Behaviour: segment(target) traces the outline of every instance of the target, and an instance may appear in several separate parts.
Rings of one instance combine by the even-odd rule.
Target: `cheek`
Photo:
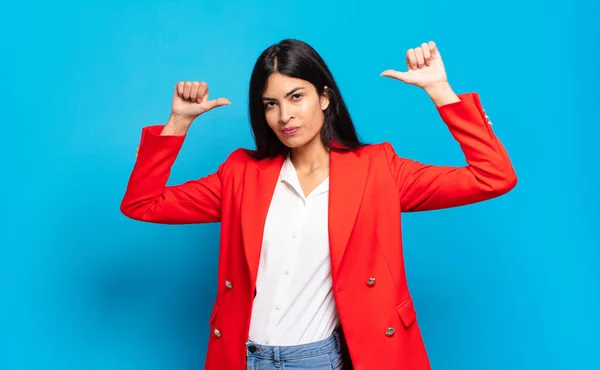
[[[275,129],[277,127],[279,123],[279,119],[275,109],[273,109],[269,111],[265,111],[265,119],[267,123],[267,124],[271,129]]]
[[[285,139],[284,135],[280,132],[281,127],[278,114],[279,114],[276,109],[271,110],[273,111],[267,111],[265,112],[265,116],[266,122],[270,129],[275,135],[279,140],[283,142]]]
[[[304,111],[303,115],[307,125],[309,125],[312,129],[317,131],[321,129],[323,122],[324,116],[323,112],[320,107],[318,103],[309,105]]]

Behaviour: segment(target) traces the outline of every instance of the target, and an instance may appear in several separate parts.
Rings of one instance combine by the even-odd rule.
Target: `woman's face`
[[[286,76],[279,73],[274,73],[269,78],[262,99],[267,123],[282,143],[290,148],[302,147],[315,139],[319,140],[319,135],[324,119],[324,110],[329,106],[329,100],[325,94],[319,96],[314,85],[307,81]]]

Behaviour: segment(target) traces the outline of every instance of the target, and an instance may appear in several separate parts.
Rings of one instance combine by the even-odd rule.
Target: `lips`
[[[300,131],[300,127],[290,127],[282,130],[282,133],[285,135],[293,135]]]

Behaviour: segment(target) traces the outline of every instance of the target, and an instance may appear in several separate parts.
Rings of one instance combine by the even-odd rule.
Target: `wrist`
[[[191,119],[177,115],[178,114],[171,114],[160,135],[171,135],[182,136],[186,134],[194,119]]]
[[[427,93],[432,101],[438,106],[460,101],[460,98],[455,94],[450,85],[447,81],[439,82],[426,87],[424,89]]]

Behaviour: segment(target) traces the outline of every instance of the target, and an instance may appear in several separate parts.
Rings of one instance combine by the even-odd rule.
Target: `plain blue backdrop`
[[[209,332],[208,321],[216,291],[219,225],[164,226],[129,220],[118,211],[144,125],[164,123],[169,116],[172,90],[178,80],[204,80],[211,86],[211,97],[226,96],[233,104],[207,113],[194,123],[168,183],[175,184],[211,173],[237,146],[253,147],[247,116],[247,89],[253,63],[264,48],[288,36],[314,45],[332,69],[363,140],[370,142],[390,141],[400,155],[427,163],[464,165],[462,153],[424,92],[378,74],[388,68],[405,70],[404,51],[430,39],[437,42],[455,92],[478,92],[495,130],[510,154],[520,181],[515,189],[499,199],[455,209],[404,215],[404,239],[408,277],[431,362],[435,370],[600,369],[600,276],[598,115],[598,3],[590,1],[430,1],[426,2],[270,1],[156,1],[49,2],[33,1],[4,5],[0,17],[0,88],[2,152],[0,260],[0,370],[119,370],[187,370],[202,368]]]

